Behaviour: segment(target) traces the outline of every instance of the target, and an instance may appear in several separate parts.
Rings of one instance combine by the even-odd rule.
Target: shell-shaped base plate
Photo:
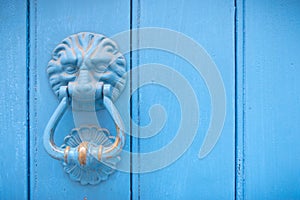
[[[113,173],[115,168],[120,159],[119,155],[118,157],[113,157],[100,162],[96,158],[92,158],[96,164],[92,165],[79,165],[75,163],[69,163],[63,162],[63,166],[66,173],[68,173],[71,179],[75,181],[79,181],[82,185],[91,184],[93,185],[107,179],[109,175]],[[110,136],[108,130],[106,129],[91,125],[92,126],[84,126],[77,128],[72,129],[71,133],[65,137],[64,142],[63,148],[70,146],[71,148],[75,148],[83,142],[87,142],[97,146],[101,145],[108,146],[112,144],[114,137]]]

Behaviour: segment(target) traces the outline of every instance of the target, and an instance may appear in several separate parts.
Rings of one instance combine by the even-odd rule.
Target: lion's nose
[[[81,69],[80,71],[77,79],[76,82],[78,82],[79,85],[83,85],[91,83],[93,80],[90,73],[87,69]]]
[[[88,70],[88,68],[86,64],[84,63],[80,66],[80,70]]]
[[[80,69],[79,74],[77,78],[77,80],[75,80],[75,91],[81,98],[84,97],[90,96],[95,93],[95,89],[93,84],[94,82],[93,78],[90,72],[86,69]]]

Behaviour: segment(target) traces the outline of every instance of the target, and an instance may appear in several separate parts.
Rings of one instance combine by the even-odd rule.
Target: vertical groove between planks
[[[137,0],[137,9],[136,28],[138,29],[140,28],[141,10],[141,1],[139,0]],[[141,117],[140,108],[140,95],[141,95],[139,90],[137,90],[137,112],[138,127],[140,127],[140,121]],[[138,166],[140,169],[140,128],[138,128],[138,136],[137,145],[138,149],[137,150],[139,154],[138,159]],[[140,177],[140,173],[138,173],[137,176],[137,184],[138,182],[137,188],[138,196],[138,200],[142,199],[141,198]],[[137,57],[136,55],[137,62],[136,60],[136,66],[139,67],[140,62],[140,58],[139,49],[136,53]],[[137,83],[139,88],[140,84],[140,74],[138,69]],[[137,41],[138,49],[139,47],[140,39],[139,32],[138,30],[137,39],[136,37]]]
[[[244,156],[245,128],[245,74],[244,64],[245,48],[245,43],[244,39],[245,33],[245,4],[244,0],[235,0],[234,5],[235,3],[235,142],[236,146],[235,153],[235,199],[244,199],[244,160]]]
[[[26,139],[27,151],[26,153],[27,157],[27,199],[29,200],[30,198],[30,0],[27,0],[26,3],[26,85],[27,89],[26,98],[26,110],[27,124],[26,131],[27,135]]]
[[[129,67],[130,73],[130,94],[132,94],[132,33],[131,31],[130,33],[130,69]],[[134,199],[133,198],[133,181],[132,164],[132,154],[130,154],[130,200]],[[130,31],[133,30],[132,29],[133,23],[132,25],[133,12],[132,1],[134,0],[130,0]],[[133,105],[132,98],[130,98],[130,118],[132,118],[133,109]],[[130,134],[129,137],[130,137],[130,152],[132,152],[132,142],[133,136]],[[130,120],[130,133],[131,133],[132,133],[132,120]]]
[[[235,103],[234,101],[235,107],[235,178],[234,185],[235,199],[237,199],[237,195],[238,191],[237,192],[238,178],[238,155],[237,156],[238,149],[238,135],[237,137],[238,131],[237,123],[238,121],[238,116],[237,112],[238,108],[237,102],[238,98],[238,94],[237,79],[238,79],[237,74],[237,0],[234,0],[234,72],[235,80],[234,84],[235,90]]]

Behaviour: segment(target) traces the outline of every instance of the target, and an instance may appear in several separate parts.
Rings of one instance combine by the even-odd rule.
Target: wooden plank
[[[300,109],[299,89],[300,59],[299,55],[300,33],[300,17],[299,13],[300,5],[300,1],[272,1],[264,0],[259,2],[249,1],[245,1],[245,78],[246,82],[245,89],[246,93],[245,100],[245,189],[245,199],[299,199],[300,195],[300,175],[299,171],[300,165],[299,149]]]
[[[31,132],[30,144],[31,156],[31,169],[30,190],[32,199],[120,199],[128,199],[130,196],[130,173],[125,173],[117,172],[110,176],[108,180],[95,186],[82,186],[77,182],[71,181],[69,177],[64,171],[61,163],[53,159],[45,152],[42,141],[44,129],[52,114],[58,105],[57,97],[53,93],[49,84],[46,71],[47,63],[51,58],[51,54],[53,50],[62,40],[68,36],[76,33],[85,31],[99,33],[106,35],[110,37],[119,32],[130,29],[129,20],[130,6],[128,1],[117,2],[92,0],[82,1],[52,1],[32,0],[30,3],[31,50],[30,54],[31,61],[30,70],[31,74],[30,91],[31,106],[30,110]],[[64,136],[66,136],[74,126],[72,115],[69,109],[57,127],[58,133],[55,140],[58,144],[62,144]],[[100,112],[99,116],[101,123],[113,133],[115,132],[115,127],[107,112]],[[130,141],[127,139],[125,148],[129,148]]]
[[[226,119],[222,134],[217,144],[208,156],[203,159],[198,158],[199,149],[203,142],[207,130],[210,124],[211,112],[211,101],[209,92],[204,80],[188,62],[173,54],[158,50],[141,50],[133,55],[133,68],[147,63],[158,63],[168,66],[186,78],[198,98],[200,111],[199,126],[196,137],[191,146],[182,157],[169,166],[151,173],[133,175],[133,199],[234,199],[235,187],[235,143],[234,96],[235,92],[234,41],[234,14],[235,10],[233,1],[220,1],[216,2],[206,1],[169,1],[141,1],[135,0],[133,4],[133,28],[152,27],[159,27],[171,29],[187,35],[203,46],[211,56],[216,64],[224,81],[226,92]],[[139,108],[133,116],[136,123],[142,126],[151,124],[148,112],[152,105],[159,104],[164,107],[167,118],[165,124],[157,135],[150,138],[133,140],[133,151],[141,153],[152,152],[165,146],[174,138],[180,126],[181,115],[180,106],[181,102],[176,98],[176,94],[172,94],[168,87],[158,86],[156,79],[163,72],[159,70],[152,73],[153,79],[152,84],[142,87],[134,95],[133,108]],[[137,165],[132,167],[138,168],[146,164],[138,158],[132,162]],[[138,77],[133,77],[137,85],[144,76],[141,72]],[[155,124],[149,132],[159,129]],[[142,39],[137,36],[133,40],[137,40],[137,44]],[[194,126],[194,119],[190,119],[190,126]],[[137,134],[141,137],[143,133],[141,128]],[[170,74],[167,78],[171,80],[175,78]],[[159,115],[159,120],[163,121],[163,115]],[[166,160],[173,155],[165,155]],[[162,161],[153,159],[152,163]],[[162,38],[166,42],[170,38]],[[169,42],[176,44],[177,40]],[[178,85],[184,84],[178,81]]]
[[[0,161],[0,199],[27,199],[27,85],[26,50],[26,1],[16,1],[12,0],[1,2],[0,15],[0,25],[1,35],[0,39],[1,45],[1,52],[2,58],[0,61],[1,66],[0,81],[0,88],[1,92],[0,99],[1,103],[0,104],[0,137],[2,141],[0,147],[1,156]]]

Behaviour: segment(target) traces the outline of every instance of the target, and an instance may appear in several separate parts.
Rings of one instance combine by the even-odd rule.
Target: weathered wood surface
[[[1,141],[0,150],[1,154],[0,159],[0,199],[26,199],[28,191],[27,186],[28,175],[27,168],[27,131],[28,127],[27,110],[27,78],[26,55],[26,1],[12,1],[2,1],[0,8],[0,32],[1,56],[0,63],[1,67],[0,80],[0,127],[0,137]]]

